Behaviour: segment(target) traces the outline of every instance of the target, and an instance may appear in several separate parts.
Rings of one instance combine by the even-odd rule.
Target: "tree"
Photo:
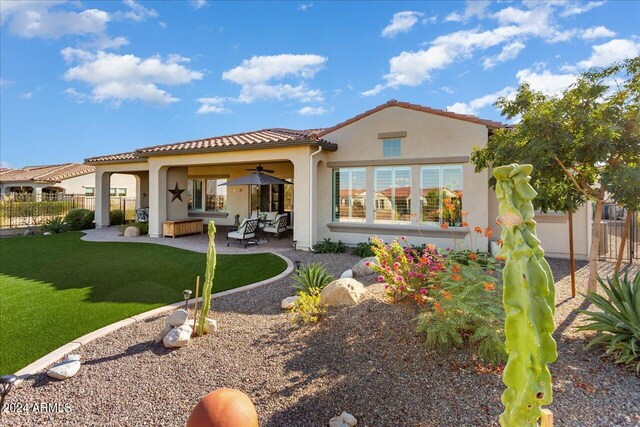
[[[596,208],[592,229],[592,243],[590,251],[588,288],[594,292],[597,288],[597,261],[600,238],[600,224],[605,200],[610,194],[614,199],[621,186],[619,182],[622,168],[640,164],[640,56],[621,63],[600,69],[593,69],[585,73],[559,97],[548,96],[531,89],[528,84],[520,85],[514,99],[500,98],[496,104],[508,119],[520,118],[519,123],[514,126],[497,130],[485,148],[474,148],[472,159],[477,171],[490,167],[517,162],[531,163],[536,171],[532,181],[550,195],[566,193],[566,197],[557,200],[569,210],[582,200],[594,201]],[[551,206],[552,197],[540,197]],[[639,182],[631,188],[638,188]]]

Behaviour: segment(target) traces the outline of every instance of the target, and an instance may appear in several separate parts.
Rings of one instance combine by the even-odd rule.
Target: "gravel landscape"
[[[7,403],[34,404],[57,402],[70,405],[69,410],[55,413],[5,413],[1,419],[6,426],[47,425],[97,425],[101,426],[184,425],[191,410],[202,396],[219,387],[240,388],[252,398],[263,426],[321,426],[343,411],[353,413],[361,426],[495,426],[502,410],[500,398],[503,389],[499,369],[482,366],[464,349],[445,356],[426,350],[414,332],[415,306],[410,304],[389,304],[384,298],[382,286],[371,275],[363,280],[368,289],[368,297],[356,307],[330,310],[328,317],[316,325],[299,327],[291,324],[287,314],[280,309],[280,300],[292,294],[290,277],[266,286],[213,300],[213,309],[220,328],[216,333],[192,340],[188,347],[170,351],[152,340],[164,324],[164,316],[126,327],[80,348],[83,364],[79,373],[72,379],[59,383],[42,374],[26,381],[8,396]],[[598,350],[585,350],[585,334],[574,330],[580,319],[572,310],[586,307],[581,297],[571,300],[568,261],[550,260],[557,284],[556,338],[560,357],[551,367],[555,393],[552,409],[558,426],[636,426],[640,424],[640,379],[630,371],[615,365]],[[293,260],[322,262],[337,276],[357,262],[358,258],[351,255],[322,255],[290,250],[282,254]],[[588,273],[586,264],[579,264],[578,290],[585,290]]]

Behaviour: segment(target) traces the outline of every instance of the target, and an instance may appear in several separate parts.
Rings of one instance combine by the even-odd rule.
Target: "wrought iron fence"
[[[639,225],[640,219],[640,212],[629,211],[615,204],[605,204],[601,226],[601,235],[599,251],[600,258],[610,260],[617,260],[623,238],[625,239],[624,251],[621,258],[626,262],[634,263],[640,261],[640,229]]]
[[[35,194],[11,193],[0,198],[0,228],[8,228],[31,227],[42,225],[49,219],[57,217],[63,217],[72,209],[81,208],[95,210],[95,196],[68,194]],[[110,211],[120,210],[124,211],[124,220],[135,220],[136,198],[110,197]]]

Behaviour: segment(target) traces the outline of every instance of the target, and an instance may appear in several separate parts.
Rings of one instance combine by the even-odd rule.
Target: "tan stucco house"
[[[332,127],[322,129],[298,130],[276,128],[136,149],[131,152],[88,158],[85,163],[95,167],[96,221],[98,227],[108,226],[108,191],[114,174],[130,174],[136,177],[139,195],[137,205],[149,208],[149,233],[152,238],[162,236],[162,222],[193,217],[212,220],[221,225],[233,225],[236,214],[245,219],[255,209],[290,213],[293,236],[298,248],[307,249],[325,237],[355,245],[375,235],[386,240],[405,235],[411,243],[433,243],[440,247],[470,246],[484,250],[488,247],[487,237],[472,233],[475,226],[494,228],[494,239],[498,239],[497,202],[493,193],[487,186],[488,172],[476,174],[469,158],[473,147],[485,145],[492,132],[503,125],[489,120],[392,100]],[[563,258],[568,253],[567,218],[563,215],[537,215],[539,234],[549,255]],[[272,175],[294,183],[266,188],[227,187],[220,184],[247,174],[259,165],[272,171]],[[578,258],[587,258],[589,214],[585,208],[574,216],[576,254]],[[172,196],[176,186],[187,195],[180,200]],[[447,230],[440,226],[447,222]]]
[[[79,163],[63,163],[65,164],[50,165],[26,166],[22,168],[7,168],[0,171],[0,194],[22,193],[51,195],[58,194],[69,194],[89,196],[94,196],[95,178],[95,166]],[[112,176],[110,192],[111,196],[126,197],[136,197],[136,182],[133,176],[126,174],[117,174]]]

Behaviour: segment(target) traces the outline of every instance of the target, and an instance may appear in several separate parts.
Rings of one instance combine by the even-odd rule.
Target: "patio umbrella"
[[[246,185],[259,185],[282,184],[292,184],[292,183],[282,179],[277,178],[262,172],[254,172],[249,174],[233,180],[228,181],[225,183],[219,185],[233,186]]]

